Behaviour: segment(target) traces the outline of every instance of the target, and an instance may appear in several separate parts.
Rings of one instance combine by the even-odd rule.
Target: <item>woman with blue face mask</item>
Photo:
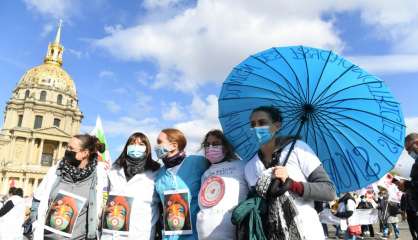
[[[113,164],[109,174],[109,195],[105,210],[103,214],[102,231],[102,235],[101,239],[154,239],[159,214],[158,205],[159,200],[154,191],[154,185],[156,176],[161,166],[152,159],[150,142],[144,133],[136,132],[129,137],[119,157]]]
[[[247,164],[245,168],[245,176],[250,188],[255,187],[259,195],[266,199],[268,211],[263,217],[267,225],[265,233],[268,239],[275,239],[280,232],[288,237],[282,239],[314,239],[312,240],[324,239],[324,233],[317,213],[314,208],[314,201],[331,201],[336,198],[335,189],[327,174],[323,168],[320,161],[311,148],[304,142],[293,137],[279,137],[277,134],[281,127],[282,121],[280,112],[277,108],[269,106],[263,106],[253,110],[250,116],[251,127],[259,144],[259,152]],[[280,222],[280,216],[286,216],[295,214],[295,212],[288,212],[289,206],[296,209],[298,218],[286,219],[287,228],[283,228],[281,224],[277,224],[278,218]],[[294,148],[290,154],[286,165],[282,166],[289,151],[292,141],[296,141]],[[291,204],[287,201],[276,201],[284,194],[295,201]]]
[[[196,216],[199,210],[198,199],[198,195],[201,184],[201,176],[207,168],[208,164],[203,156],[187,156],[185,152],[187,141],[183,133],[177,129],[169,128],[161,131],[157,139],[157,145],[155,148],[156,155],[164,164],[156,179],[155,189],[161,201],[163,210],[162,215],[163,229],[161,233],[163,239],[168,239],[172,240],[181,239],[198,239],[196,228]]]

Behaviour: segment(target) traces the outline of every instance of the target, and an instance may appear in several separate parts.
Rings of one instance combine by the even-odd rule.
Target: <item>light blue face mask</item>
[[[267,143],[272,139],[274,135],[270,132],[270,127],[268,126],[263,126],[261,127],[257,127],[251,128],[255,135],[259,144],[261,145],[265,145]]]
[[[170,151],[168,148],[162,145],[159,145],[155,146],[155,152],[157,156],[158,159],[162,159],[166,157]]]
[[[127,150],[127,155],[132,158],[137,159],[143,159],[145,156],[146,150],[146,146],[144,145],[137,145],[131,144],[133,145],[128,145]]]

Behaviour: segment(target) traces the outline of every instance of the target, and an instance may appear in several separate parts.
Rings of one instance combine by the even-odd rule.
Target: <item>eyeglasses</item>
[[[220,146],[223,144],[219,143],[204,143],[203,146],[206,147],[212,147],[210,146],[215,147]]]

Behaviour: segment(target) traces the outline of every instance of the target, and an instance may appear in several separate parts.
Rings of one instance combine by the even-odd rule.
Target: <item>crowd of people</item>
[[[294,240],[305,239],[319,240],[328,237],[327,225],[322,225],[316,207],[320,203],[328,203],[337,200],[335,188],[319,159],[310,147],[295,136],[278,136],[282,121],[279,109],[268,106],[253,109],[250,118],[251,128],[259,145],[259,152],[249,162],[241,161],[221,130],[211,130],[202,139],[203,156],[186,154],[187,139],[180,130],[172,128],[163,129],[158,136],[154,150],[158,160],[153,160],[151,143],[145,134],[137,132],[129,136],[123,149],[108,171],[98,160],[98,153],[104,151],[104,146],[96,137],[87,134],[75,135],[70,139],[63,159],[50,169],[33,195],[30,211],[26,219],[22,201],[23,191],[11,187],[8,199],[0,210],[0,239],[109,239],[290,239]],[[383,212],[381,231],[389,235],[389,226],[393,227],[395,235],[399,233],[396,222],[391,222],[392,212],[387,210],[391,205],[382,191],[379,198],[371,202],[348,193],[341,197],[332,205],[322,204],[332,209],[333,215],[341,219],[349,219],[357,208],[376,208]],[[411,181],[402,180],[397,183],[400,189],[408,193],[406,203],[400,204],[412,226],[416,223],[416,210],[408,204],[415,201],[415,187],[418,183],[418,170],[414,170]],[[355,239],[356,235],[374,233],[372,226],[362,226],[356,233],[354,227],[348,226],[350,231],[345,230],[345,239]],[[407,150],[418,153],[418,135],[412,143],[407,141]],[[339,232],[342,226],[336,226]]]

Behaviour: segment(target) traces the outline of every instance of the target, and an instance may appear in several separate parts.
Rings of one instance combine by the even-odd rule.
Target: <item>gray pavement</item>
[[[404,240],[410,240],[412,239],[408,226],[407,222],[406,221],[404,222],[400,222],[398,225],[400,229],[400,237],[397,239]],[[388,238],[384,238],[380,237],[383,235],[380,233],[379,232],[379,225],[377,224],[375,225],[373,225],[373,226],[375,233],[375,237],[366,237],[360,238],[358,237],[357,239],[371,240],[372,239],[395,239],[395,237],[393,233]],[[335,235],[335,229],[333,226],[329,225],[328,224],[329,235],[328,239],[343,239],[343,235],[341,238],[336,238]]]

